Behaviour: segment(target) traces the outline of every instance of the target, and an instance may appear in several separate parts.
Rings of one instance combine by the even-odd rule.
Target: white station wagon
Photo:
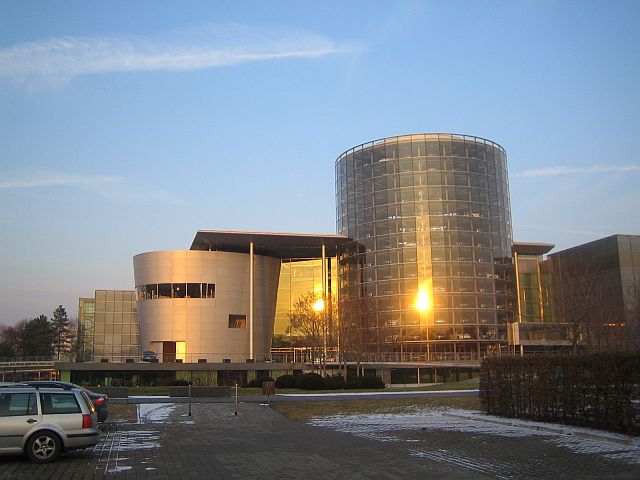
[[[65,387],[36,387],[16,384],[0,386],[0,453],[24,453],[35,463],[44,463],[54,461],[61,451],[88,447],[99,443],[100,433],[97,427],[97,417],[95,408],[91,401],[81,389]]]

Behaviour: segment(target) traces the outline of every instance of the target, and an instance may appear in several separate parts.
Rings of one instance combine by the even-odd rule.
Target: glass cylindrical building
[[[500,350],[507,343],[506,324],[513,319],[514,300],[513,295],[512,234],[506,152],[500,145],[485,139],[463,135],[427,133],[387,138],[360,145],[341,154],[336,161],[337,232],[352,239],[339,261],[339,298],[343,352],[347,358],[354,355],[372,360],[397,360],[474,359]]]

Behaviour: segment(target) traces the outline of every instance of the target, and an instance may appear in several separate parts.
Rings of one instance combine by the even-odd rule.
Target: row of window
[[[215,284],[211,283],[161,283],[157,284],[151,284],[136,286],[136,293],[138,301],[154,299],[173,298],[215,298]]]
[[[344,209],[350,206],[354,208],[357,206],[359,210],[370,207],[395,203],[430,202],[471,201],[486,204],[490,203],[504,207],[509,205],[508,192],[493,192],[474,187],[462,186],[425,186],[399,185],[384,189],[350,195],[341,194],[337,196],[337,205]]]
[[[349,158],[339,163],[335,171],[341,178],[348,177],[359,177],[370,178],[377,175],[432,171],[456,172],[494,175],[496,171],[505,171],[506,163],[470,157],[460,156],[455,157],[423,156],[407,156],[400,159],[392,159],[388,158],[380,159],[375,162],[351,162]]]
[[[36,400],[36,395],[33,393],[0,393],[0,417],[34,415],[38,415]],[[73,393],[40,393],[40,401],[43,414],[66,414],[81,413],[81,410]]]
[[[349,308],[353,311],[361,311],[363,326],[374,327],[386,325],[411,326],[424,326],[424,320],[423,315],[416,311],[415,306],[403,310],[393,311],[380,311],[374,302],[366,309],[361,307],[357,302],[343,302],[342,308]],[[442,309],[433,311],[433,325],[480,324],[486,325],[505,324],[507,320],[512,318],[512,313],[504,309],[497,310],[485,309]]]
[[[504,177],[495,178],[473,173],[445,172],[410,172],[393,175],[387,174],[373,177],[369,179],[361,178],[346,178],[337,185],[337,192],[342,197],[366,194],[374,192],[403,187],[445,188],[454,186],[479,188],[485,192],[494,193],[507,193],[508,186]]]
[[[414,136],[410,138],[392,137],[373,143],[364,144],[349,150],[340,155],[338,162],[355,163],[356,166],[387,159],[427,156],[428,157],[444,157],[453,156],[473,158],[477,158],[488,161],[494,161],[497,157],[498,161],[506,161],[506,154],[500,146],[486,140],[473,137],[465,137],[452,139],[450,135],[439,135],[437,139],[428,135],[427,137]]]

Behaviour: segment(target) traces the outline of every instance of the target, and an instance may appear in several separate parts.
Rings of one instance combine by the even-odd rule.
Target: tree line
[[[76,327],[69,318],[65,308],[60,304],[54,311],[50,320],[46,315],[42,314],[30,320],[25,319],[12,326],[0,326],[0,359],[14,359],[30,357],[46,357],[58,360],[69,359],[74,353],[76,341]]]

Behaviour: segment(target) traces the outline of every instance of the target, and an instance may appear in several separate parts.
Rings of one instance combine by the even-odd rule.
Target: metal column
[[[323,242],[322,247],[322,267],[321,271],[322,279],[322,299],[324,307],[323,310],[323,365],[323,377],[326,373],[327,349],[327,314],[328,304],[326,296],[326,291],[327,281],[326,274],[327,270],[326,265],[326,256],[325,245]]]
[[[249,294],[249,357],[252,361],[254,358],[254,245],[253,240],[250,244],[250,271]]]

